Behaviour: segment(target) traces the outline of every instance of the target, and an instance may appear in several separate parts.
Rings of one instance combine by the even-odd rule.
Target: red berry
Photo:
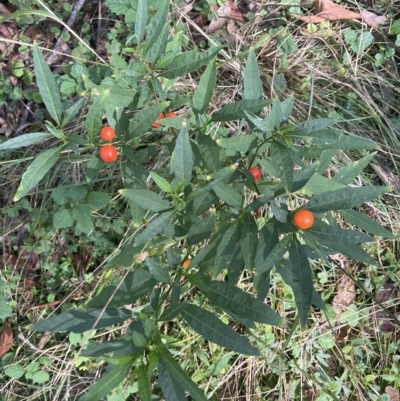
[[[252,174],[255,181],[258,181],[261,177],[261,173],[260,169],[259,169],[256,167],[251,167],[248,171]]]
[[[299,210],[294,214],[293,221],[294,225],[301,229],[305,230],[308,229],[313,225],[314,221],[314,214],[307,210]]]
[[[100,158],[106,163],[110,163],[115,162],[118,156],[118,152],[116,148],[112,145],[108,144],[103,146],[100,148]]]
[[[100,134],[101,138],[105,141],[111,141],[115,136],[115,131],[112,127],[108,126],[106,126],[101,129]]]
[[[178,117],[178,116],[177,114],[173,112],[170,112],[166,114],[165,117],[166,118],[171,118]]]
[[[152,125],[153,128],[157,128],[162,126],[161,124],[157,123],[157,121],[162,119],[166,117],[165,116],[162,112],[161,115],[160,113],[156,121],[156,123],[155,121]]]

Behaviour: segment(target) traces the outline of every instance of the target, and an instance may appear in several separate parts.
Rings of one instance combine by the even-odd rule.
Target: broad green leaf
[[[264,268],[264,265],[267,259],[271,252],[279,242],[278,228],[276,224],[272,224],[269,222],[260,229],[255,258],[256,273],[259,275],[270,270],[273,266],[267,267],[269,268]],[[258,290],[258,287],[255,288]]]
[[[158,362],[158,377],[160,386],[166,401],[187,401],[184,390],[178,381],[174,377],[168,369],[164,361],[160,358]]]
[[[160,113],[167,108],[169,102],[161,102],[151,106],[136,113],[134,119],[130,122],[128,135],[130,139],[137,138],[147,133],[151,129],[151,125],[156,121]]]
[[[93,228],[94,227],[93,222],[91,215],[91,210],[88,204],[77,204],[72,210],[72,214],[76,222],[75,229],[76,230],[80,231],[86,234],[90,234],[89,233]]]
[[[242,134],[240,135],[236,135],[228,138],[218,139],[216,142],[217,144],[226,149],[227,149],[239,152],[247,152],[257,146],[257,137],[253,134]]]
[[[291,191],[293,180],[293,171],[294,165],[289,153],[286,147],[282,144],[278,142],[273,141],[271,145],[271,156],[278,175],[277,177],[280,178],[287,192]]]
[[[132,89],[125,89],[118,86],[113,86],[109,89],[110,93],[107,99],[107,110],[113,110],[117,108],[123,108],[136,109],[139,105],[139,93]]]
[[[98,136],[101,129],[102,123],[102,118],[104,113],[104,109],[106,108],[110,91],[108,90],[103,90],[95,99],[93,103],[89,106],[88,112],[85,118],[84,126],[88,134],[90,143],[93,144],[95,140]]]
[[[339,210],[339,213],[350,223],[367,232],[376,236],[380,236],[385,238],[394,239],[397,237],[389,231],[382,227],[379,223],[372,219],[366,214],[352,209],[348,209],[346,210]]]
[[[246,213],[243,217],[244,221],[241,227],[241,241],[240,241],[243,258],[247,268],[253,270],[255,263],[255,259],[258,241],[258,227],[253,215],[250,213]]]
[[[231,206],[239,210],[241,209],[242,203],[242,195],[238,190],[238,189],[227,184],[221,182],[217,184],[219,185],[213,186],[213,190],[218,197],[220,199],[230,206]]]
[[[37,185],[44,176],[54,165],[59,159],[63,145],[61,147],[49,149],[38,155],[28,167],[22,177],[20,184],[14,197],[14,202],[18,201]]]
[[[117,283],[106,287],[96,296],[87,303],[86,306],[91,307],[101,307],[107,305],[110,307],[118,307],[135,303],[139,299],[148,294],[154,287],[157,283],[152,274],[143,269],[138,269],[133,272],[131,272],[123,279],[122,283],[118,283],[121,279],[119,277]],[[134,253],[130,247],[126,250]],[[132,260],[135,256],[130,255]],[[119,266],[123,267],[124,263]],[[117,267],[120,264],[116,263]]]
[[[206,51],[201,53],[197,51],[191,51],[180,54],[176,57],[171,64],[167,65],[165,69],[161,75],[169,79],[173,79],[186,74],[195,70],[211,61],[223,46],[216,46],[211,48]]]
[[[150,258],[146,258],[146,263],[148,267],[150,272],[158,282],[167,283],[169,283],[170,279],[169,275],[166,269],[151,259]]]
[[[53,218],[53,225],[55,229],[59,229],[72,227],[74,223],[74,219],[72,215],[72,211],[69,209],[59,209],[58,211],[54,213]]]
[[[341,243],[346,245],[357,244],[365,242],[371,242],[375,239],[368,235],[361,232],[350,230],[340,228],[335,226],[331,226],[321,221],[322,220],[315,219],[313,226],[307,230],[307,233],[313,236],[318,242],[318,239],[327,240],[333,242]]]
[[[217,172],[221,170],[220,157],[218,147],[215,141],[209,136],[201,133],[198,137],[198,141],[197,145],[200,152],[205,162],[209,168],[213,172]]]
[[[380,196],[383,194],[391,191],[390,187],[347,187],[345,188],[327,192],[316,197],[310,200],[304,208],[314,213],[321,213],[334,210],[345,209],[349,209]]]
[[[82,111],[83,106],[87,99],[84,97],[82,97],[65,111],[63,119],[61,124],[61,128],[65,127],[78,113],[78,112]]]
[[[9,317],[12,316],[12,310],[5,299],[4,299],[2,295],[0,295],[0,319],[4,320]]]
[[[94,191],[89,193],[86,200],[91,209],[96,209],[94,210],[100,209],[108,205],[108,204],[111,200],[111,196],[107,193],[100,191]]]
[[[212,210],[209,215],[204,218],[204,219],[194,223],[190,228],[186,239],[189,246],[196,244],[210,237],[213,230],[215,224],[216,216],[215,210]]]
[[[153,180],[159,188],[163,191],[167,193],[171,193],[172,191],[171,185],[169,183],[166,179],[157,174],[153,172],[151,172],[149,173]]]
[[[208,401],[204,394],[192,380],[186,372],[182,368],[179,363],[175,361],[170,353],[166,347],[165,349],[161,343],[157,351],[159,356],[164,364],[166,369],[169,373],[172,378],[184,389],[188,391],[192,398],[197,401]]]
[[[193,166],[193,155],[189,137],[186,125],[184,122],[178,136],[172,156],[171,163],[171,172],[173,172],[178,183],[183,182],[188,185],[191,181]]]
[[[312,274],[307,255],[302,245],[296,239],[289,245],[289,259],[287,264],[292,273],[292,288],[298,310],[301,326],[304,328],[306,324],[311,304],[313,289]]]
[[[256,269],[258,274],[268,271],[274,266],[282,259],[284,254],[288,251],[288,246],[292,240],[292,235],[287,235],[281,240],[277,243],[269,253],[263,264],[259,265],[256,265]]]
[[[227,282],[221,281],[208,281],[203,282],[198,278],[189,275],[189,280],[200,289],[201,292],[210,300],[213,305],[223,308],[227,313],[236,315],[241,318],[248,319],[258,322],[276,326],[281,326],[282,322],[282,318],[269,306],[258,299],[254,298],[248,293],[233,285]]]
[[[238,240],[240,232],[240,223],[238,219],[236,222],[230,224],[229,226],[223,234],[222,238],[218,246],[217,251],[214,262],[214,266],[213,277],[217,277],[232,256]]]
[[[197,87],[193,96],[193,110],[195,114],[203,114],[206,110],[208,106],[213,95],[216,81],[216,58],[214,58],[208,65],[201,77]]]
[[[34,69],[36,78],[40,93],[47,110],[59,127],[61,125],[62,107],[59,89],[48,65],[37,45],[37,43],[34,43],[33,50]]]
[[[52,137],[52,135],[48,133],[42,132],[35,133],[26,134],[13,138],[12,138],[0,144],[0,150],[4,150],[15,149],[36,144],[44,140]]]
[[[73,310],[36,322],[31,325],[32,329],[42,332],[48,331],[53,332],[61,332],[70,331],[74,333],[82,333],[86,331],[108,327],[121,323],[132,318],[132,311],[127,309],[117,308],[106,308],[108,309],[98,308],[100,309],[77,310]]]
[[[376,152],[374,152],[364,156],[364,157],[346,166],[340,170],[334,175],[333,179],[343,184],[350,184],[354,178],[358,176],[362,171],[370,162],[376,154]]]
[[[231,121],[244,118],[246,117],[245,111],[250,112],[255,114],[262,110],[266,106],[272,102],[269,100],[265,100],[261,99],[259,100],[242,100],[235,103],[228,104],[224,106],[217,112],[212,116],[212,121],[222,122]]]
[[[91,386],[90,386],[88,391],[78,400],[82,401],[99,401],[105,397],[124,380],[129,372],[134,361],[134,358],[125,362],[117,365],[106,373]]]
[[[145,0],[137,0],[137,5],[135,23],[135,35],[139,44],[141,43],[144,35],[147,21],[147,1]]]
[[[260,74],[255,55],[254,48],[250,47],[246,65],[243,76],[244,84],[243,99],[252,100],[257,100],[263,98],[263,86],[262,82],[260,78]]]
[[[212,313],[200,308],[193,304],[187,304],[181,313],[183,317],[192,329],[209,341],[233,351],[247,355],[259,355],[259,351],[230,327],[230,326],[223,323]]]
[[[152,401],[151,387],[151,383],[148,376],[147,372],[147,368],[145,364],[143,362],[137,369],[138,391],[140,398],[141,401]]]
[[[154,237],[162,232],[164,228],[168,226],[175,212],[173,209],[172,211],[168,211],[161,214],[150,222],[143,232],[140,233],[137,237],[135,243],[136,246],[145,243]]]
[[[167,209],[171,206],[169,201],[158,194],[152,191],[144,189],[119,189],[120,194],[136,204],[142,207],[147,210],[150,210],[154,212],[160,212]]]

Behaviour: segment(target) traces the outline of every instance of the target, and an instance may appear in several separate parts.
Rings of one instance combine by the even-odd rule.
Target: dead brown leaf
[[[0,332],[0,358],[1,358],[8,352],[12,345],[13,341],[13,333],[10,322],[6,321],[1,331]]]
[[[353,303],[356,295],[354,282],[349,278],[347,276],[343,276],[339,282],[337,286],[337,293],[334,298],[332,304],[337,318],[338,320],[346,308]]]
[[[234,20],[238,22],[244,22],[244,15],[239,9],[235,3],[231,0],[229,0],[227,3],[220,7],[216,10],[219,18],[210,22],[210,24],[207,29],[207,33],[216,33],[222,28],[229,25],[229,30],[232,31],[233,29],[232,25]]]
[[[388,18],[385,16],[379,16],[371,12],[364,10],[363,9],[360,13],[363,22],[375,29],[377,28],[379,24],[383,24],[387,22]]]
[[[385,393],[389,395],[390,399],[390,401],[400,401],[400,393],[395,389],[391,386],[387,386],[385,389]]]
[[[391,171],[386,171],[380,166],[376,164],[372,164],[372,165],[381,177],[386,184],[390,186],[393,190],[395,194],[400,195],[400,178]]]

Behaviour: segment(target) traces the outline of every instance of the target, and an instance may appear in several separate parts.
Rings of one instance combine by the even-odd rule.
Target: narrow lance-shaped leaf
[[[243,98],[250,100],[257,100],[263,97],[263,87],[256,59],[254,48],[250,47],[247,61],[243,76],[244,80],[244,85]]]
[[[281,180],[287,192],[291,191],[293,180],[293,171],[294,165],[289,153],[285,146],[279,142],[273,141],[271,145],[271,154],[274,165],[277,170],[278,176]]]
[[[346,187],[347,188],[340,189],[322,194],[310,200],[304,208],[314,213],[323,213],[329,211],[343,209],[350,209],[363,203],[371,200],[382,195],[383,194],[391,191],[391,187],[358,187],[354,188]]]
[[[247,152],[257,146],[257,137],[253,134],[240,134],[242,135],[237,135],[227,138],[217,139],[217,144],[226,149],[241,152]]]
[[[201,77],[199,83],[193,96],[193,111],[197,114],[203,114],[208,106],[214,91],[216,80],[216,57],[208,65]]]
[[[153,260],[149,258],[146,258],[146,263],[151,273],[157,281],[164,283],[169,283],[169,275],[166,269],[161,266]]]
[[[171,186],[168,181],[164,178],[153,172],[150,172],[150,175],[158,187],[163,191],[167,193],[173,192]]]
[[[171,206],[169,201],[158,194],[152,191],[143,189],[122,189],[118,191],[122,194],[121,195],[147,210],[150,210],[155,212],[159,212],[169,208]]]
[[[174,210],[161,213],[158,217],[151,221],[144,231],[140,234],[138,236],[135,242],[135,246],[143,244],[162,232],[164,229],[170,222],[174,214]]]
[[[216,172],[221,170],[220,158],[219,151],[218,147],[216,143],[210,136],[203,134],[199,134],[197,146],[205,162],[212,172]]]
[[[209,341],[233,351],[247,355],[259,355],[259,351],[254,347],[245,339],[236,332],[229,326],[220,321],[214,314],[198,307],[198,306],[191,304],[187,304],[181,313],[183,317],[192,329]]]
[[[158,375],[159,383],[166,401],[187,401],[184,390],[178,381],[174,377],[171,373],[167,368],[165,362],[160,358],[158,362]]]
[[[140,44],[144,35],[147,21],[147,1],[145,0],[138,0],[137,11],[136,9],[135,29],[135,33],[138,43]]]
[[[256,221],[251,213],[246,213],[244,216],[244,222],[241,228],[241,247],[243,258],[248,269],[253,269],[257,247],[258,237],[258,230]]]
[[[240,209],[242,205],[242,195],[236,188],[229,185],[221,182],[213,188],[213,190],[218,197],[220,199],[230,206],[231,206],[239,210],[241,210]]]
[[[272,102],[269,100],[265,100],[261,99],[259,100],[242,100],[235,103],[228,104],[224,106],[217,112],[212,116],[212,121],[216,121],[221,122],[231,121],[247,117],[245,112],[257,113],[262,110],[266,106]]]
[[[362,171],[371,161],[375,156],[377,152],[375,152],[368,154],[363,157],[359,160],[356,161],[346,166],[341,169],[334,175],[333,179],[343,184],[348,184],[352,182],[354,178],[358,176]]]
[[[0,150],[4,150],[15,149],[27,146],[33,145],[42,141],[45,139],[52,137],[52,135],[46,132],[38,132],[34,133],[31,133],[18,136],[19,137],[12,138],[0,144]]]
[[[207,401],[207,399],[202,391],[198,387],[191,379],[187,373],[182,369],[178,362],[175,361],[170,353],[161,343],[157,351],[165,366],[169,373],[184,389],[188,391],[192,398],[197,401]]]
[[[101,128],[102,122],[102,118],[109,94],[109,89],[102,91],[96,98],[93,103],[89,108],[88,113],[87,113],[84,126],[88,134],[90,142],[93,144],[95,139],[99,134]]]
[[[77,114],[78,112],[82,110],[83,106],[87,99],[83,96],[82,98],[68,108],[65,112],[65,113],[64,117],[62,121],[61,128],[65,127]]]
[[[311,270],[307,256],[307,255],[302,245],[295,239],[291,244],[289,248],[289,257],[288,266],[290,267],[292,274],[292,288],[297,306],[301,324],[303,328],[305,327],[311,305],[313,289],[312,276]]]
[[[287,234],[282,240],[277,243],[268,255],[263,264],[259,266],[257,264],[256,269],[258,274],[268,271],[277,263],[281,260],[288,249],[288,245],[292,240],[292,236]]]
[[[60,148],[49,149],[45,151],[36,157],[34,161],[30,164],[25,172],[22,176],[21,182],[14,197],[14,202],[18,201],[37,185],[44,176],[54,165],[58,160],[61,153],[62,147],[58,147]]]
[[[137,369],[138,390],[141,401],[151,401],[152,397],[151,392],[151,386],[149,378],[148,379],[147,369],[146,365],[142,363]]]
[[[186,125],[184,122],[178,135],[172,157],[171,166],[171,172],[173,172],[178,183],[184,182],[185,184],[189,184],[191,181],[192,172],[193,168],[193,155],[192,151],[189,137]]]
[[[47,63],[38,47],[36,42],[33,47],[33,56],[35,73],[39,90],[46,108],[59,127],[61,125],[62,107],[59,89]]]
[[[80,401],[99,401],[105,397],[125,379],[135,359],[133,358],[123,363],[117,365],[106,373],[91,386],[90,386],[88,391],[80,398]]]

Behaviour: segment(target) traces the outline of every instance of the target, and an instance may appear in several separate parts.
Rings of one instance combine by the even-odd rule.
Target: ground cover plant
[[[118,2],[107,0],[104,4],[109,20],[102,53],[95,45],[90,24],[83,21],[78,35],[64,22],[65,31],[50,29],[73,47],[58,69],[51,66],[41,34],[3,41],[20,44],[20,56],[9,62],[11,76],[3,78],[4,107],[17,117],[26,101],[33,121],[11,135],[6,131],[13,125],[6,119],[0,145],[2,179],[3,235],[0,316],[4,324],[0,337],[0,374],[4,383],[0,390],[4,399],[77,399],[204,400],[208,399],[313,400],[384,400],[398,396],[399,377],[397,224],[399,104],[398,43],[400,32],[396,4],[379,4],[367,15],[357,10],[348,15],[344,4],[317,2],[313,13],[301,3],[257,4],[247,9],[233,2],[179,2],[142,0]],[[15,2],[16,10],[0,20],[10,30],[62,21],[80,11],[59,3]],[[343,31],[338,45],[339,32],[351,17],[355,21]],[[245,39],[239,47],[234,40],[242,35]],[[33,63],[26,70],[22,59]],[[377,19],[385,7],[385,20]]]

